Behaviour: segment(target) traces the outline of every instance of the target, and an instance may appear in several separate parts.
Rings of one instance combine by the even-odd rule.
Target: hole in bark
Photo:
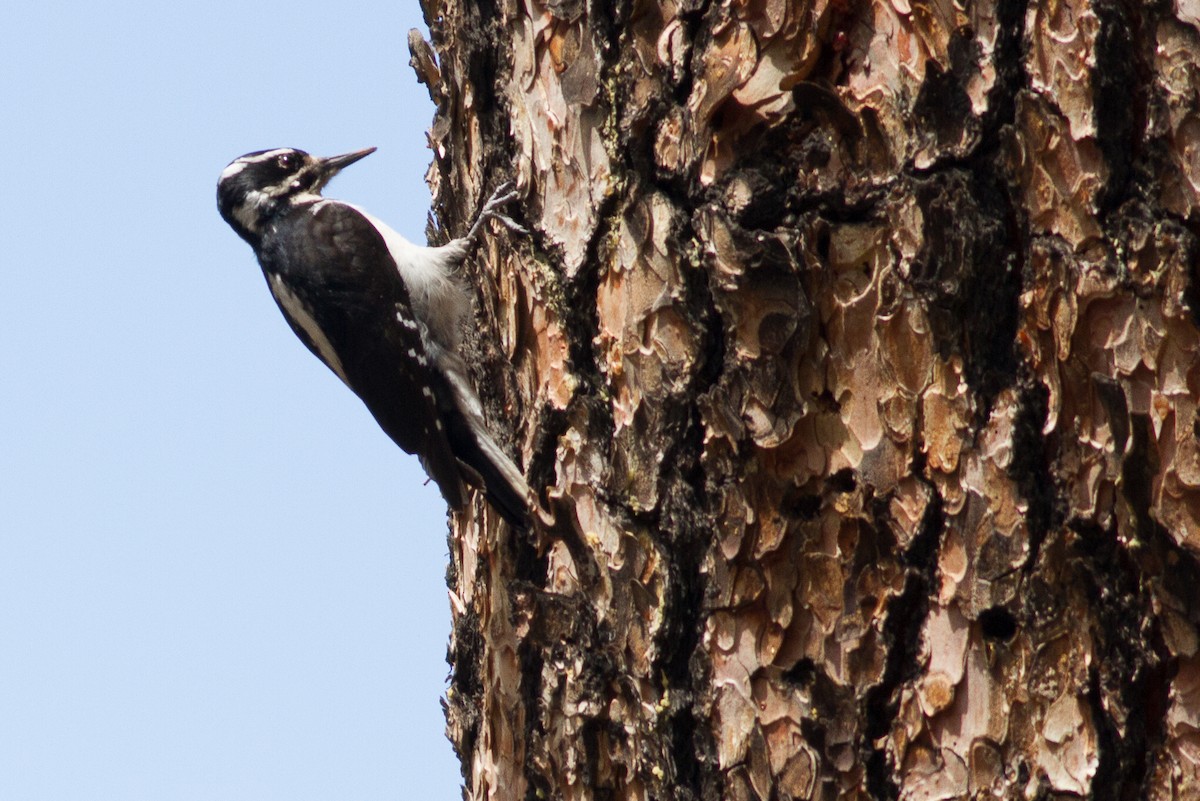
[[[819,496],[814,494],[802,493],[798,488],[794,488],[782,499],[780,507],[782,513],[790,518],[802,520],[810,520],[816,517],[820,510],[821,500]]]
[[[818,231],[816,241],[816,249],[818,256],[823,264],[828,264],[830,258],[831,236],[829,227],[823,226]]]
[[[856,480],[853,469],[845,468],[833,474],[827,481],[828,487],[834,491],[845,493],[852,492],[856,487]]]
[[[981,626],[983,637],[990,639],[1008,641],[1014,636],[1017,630],[1017,621],[1011,612],[1001,606],[994,606],[981,612],[978,619]]]
[[[813,660],[809,658],[802,658],[794,665],[782,674],[782,678],[787,682],[796,686],[805,687],[812,683],[815,677],[815,666]]]

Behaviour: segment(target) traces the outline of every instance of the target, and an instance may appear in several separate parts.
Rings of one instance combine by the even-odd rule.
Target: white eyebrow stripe
[[[237,159],[226,167],[220,177],[222,181],[236,175],[246,168],[247,166],[269,160],[284,152],[290,151],[290,148],[277,148],[259,154],[254,156],[244,156]]]
[[[252,156],[245,156],[237,160],[249,164],[258,163],[264,161],[269,160],[282,153],[291,151],[291,148],[277,148]]]
[[[224,181],[240,173],[247,166],[247,162],[243,161],[239,159],[228,165],[222,172],[219,180]]]

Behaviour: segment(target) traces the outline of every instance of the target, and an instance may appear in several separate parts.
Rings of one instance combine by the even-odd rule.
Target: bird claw
[[[528,234],[528,230],[498,209],[518,199],[519,195],[514,183],[507,180],[495,189],[492,195],[480,211],[467,236],[471,240],[476,239],[487,220],[493,219],[515,233]]]
[[[492,195],[485,205],[485,209],[491,209],[514,200],[519,196],[513,181],[509,180],[502,183],[494,190]]]
[[[483,213],[491,213],[501,207],[518,199],[519,195],[517,191],[512,190],[503,194],[494,194],[484,207]]]
[[[495,220],[511,231],[515,233],[526,235],[529,233],[528,229],[517,222],[507,215],[499,212],[494,212],[489,215],[490,218]]]

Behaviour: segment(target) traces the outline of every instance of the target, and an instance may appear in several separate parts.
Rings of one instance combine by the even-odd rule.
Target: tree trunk
[[[470,799],[1200,798],[1200,275],[1200,6],[1194,1],[1072,0],[965,3],[894,0],[584,2],[580,0],[423,0],[438,59],[415,41],[415,62],[439,108],[431,134],[437,219],[458,234],[495,184],[516,179],[529,238],[495,228],[470,268],[478,289],[477,375],[493,422],[557,521],[523,538],[503,530],[481,500],[453,521],[450,579],[454,622],[447,717]]]

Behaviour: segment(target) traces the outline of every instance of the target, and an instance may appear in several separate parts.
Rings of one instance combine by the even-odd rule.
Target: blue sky
[[[7,801],[208,800],[458,798],[458,765],[445,738],[438,700],[446,684],[445,507],[416,464],[379,431],[361,404],[295,339],[274,306],[250,249],[221,222],[214,205],[215,178],[229,161],[248,150],[291,145],[326,155],[374,145],[380,151],[349,169],[326,192],[362,205],[420,243],[430,195],[422,179],[430,158],[424,135],[434,109],[407,64],[406,31],[422,24],[416,0],[393,4],[336,3],[20,4],[7,8],[0,32],[0,128],[5,184],[0,200],[0,370],[0,797]]]

